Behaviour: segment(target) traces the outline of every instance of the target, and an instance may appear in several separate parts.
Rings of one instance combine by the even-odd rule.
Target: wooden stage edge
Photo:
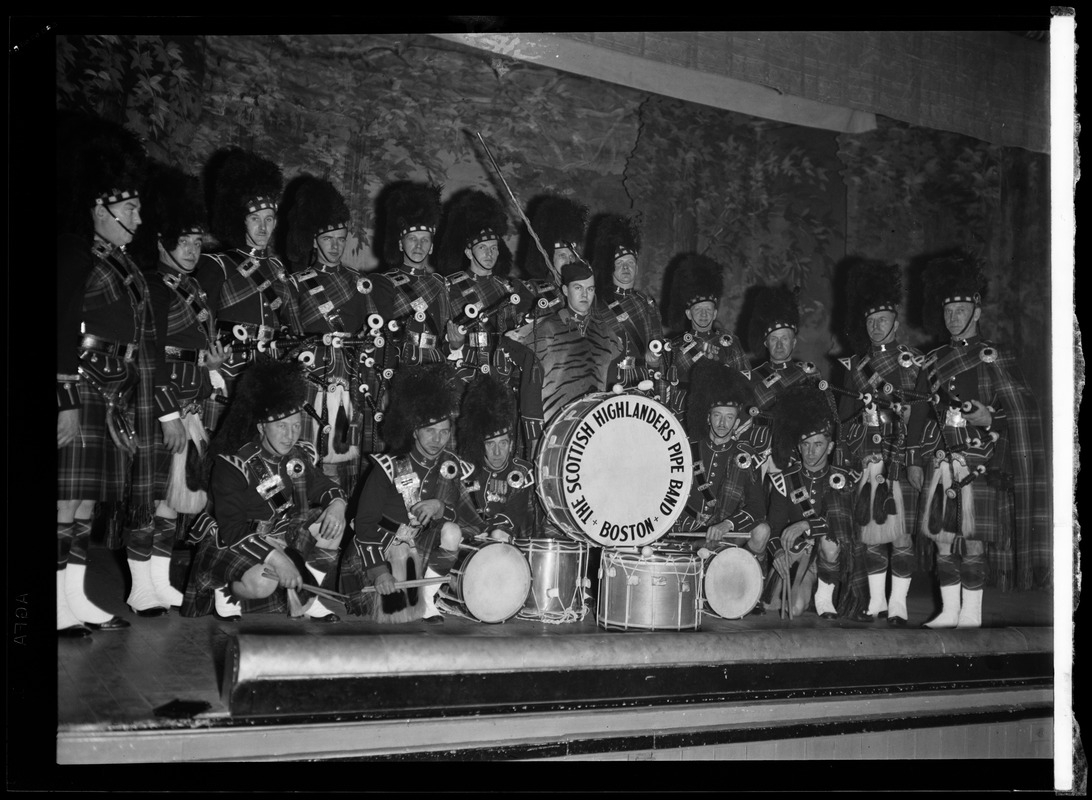
[[[855,758],[1052,758],[1053,628],[1047,627],[948,630],[791,629],[726,632],[593,634],[571,637],[284,636],[240,633],[230,641],[222,689],[227,713],[129,726],[67,725],[57,731],[57,763],[85,764],[214,761],[415,760],[511,760],[655,758],[746,758],[748,753],[781,752],[783,757],[816,758],[856,740]]]

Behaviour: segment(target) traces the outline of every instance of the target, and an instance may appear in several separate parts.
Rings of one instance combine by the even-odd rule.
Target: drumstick
[[[708,532],[696,531],[691,531],[687,532],[669,532],[668,537],[693,538],[708,538]],[[722,538],[750,538],[751,532],[731,531],[726,533],[722,534]]]
[[[399,589],[446,583],[451,579],[448,575],[443,577],[427,578],[395,582],[394,586]],[[363,587],[362,592],[374,592],[379,591],[373,586]]]
[[[304,584],[301,588],[320,596],[335,600],[346,601],[349,596],[330,590],[324,589],[320,587]],[[264,570],[261,576],[275,580],[279,580],[278,576],[275,572],[268,570]]]

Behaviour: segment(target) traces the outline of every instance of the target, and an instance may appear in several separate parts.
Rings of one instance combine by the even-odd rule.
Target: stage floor
[[[131,621],[131,628],[113,632],[101,632],[79,640],[57,640],[58,731],[138,729],[195,725],[230,716],[220,693],[229,641],[237,635],[298,636],[367,636],[395,634],[418,637],[524,637],[601,635],[608,632],[596,624],[593,608],[581,623],[554,624],[516,619],[492,625],[447,615],[441,625],[416,622],[399,625],[380,625],[343,614],[341,623],[326,625],[275,615],[248,615],[239,623],[225,623],[214,617],[184,618],[175,610],[166,618],[140,619],[123,604],[128,586],[123,553],[93,546],[88,574],[88,593],[98,605]],[[1003,593],[986,589],[983,605],[983,628],[1052,627],[1052,596],[1046,591]],[[730,621],[703,614],[701,632],[713,635],[783,629],[853,628],[870,637],[890,636],[895,631],[882,620],[868,624],[822,619],[810,612],[793,620],[781,620],[775,612]],[[915,575],[908,599],[911,626],[916,627],[929,618],[936,607],[934,579],[923,573]],[[629,631],[613,631],[611,636],[632,636]],[[674,631],[658,631],[657,636],[671,637]]]

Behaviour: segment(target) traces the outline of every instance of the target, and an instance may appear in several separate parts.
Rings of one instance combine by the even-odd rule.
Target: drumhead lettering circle
[[[549,516],[557,526],[571,536],[605,547],[639,547],[655,541],[667,533],[684,509],[693,478],[690,446],[682,425],[667,407],[655,400],[638,393],[601,393],[580,399],[566,407],[546,429],[538,460],[539,475],[538,491]]]

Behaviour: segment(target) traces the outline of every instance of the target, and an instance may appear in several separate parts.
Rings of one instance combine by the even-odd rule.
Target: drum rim
[[[506,542],[492,541],[478,546],[472,546],[473,551],[459,559],[459,563],[451,570],[454,574],[457,570],[461,579],[457,583],[458,597],[449,598],[463,607],[475,620],[485,623],[499,623],[510,619],[522,609],[531,590],[532,573],[526,558],[518,548]],[[489,619],[484,617],[473,606],[478,604],[477,590],[471,584],[469,595],[464,589],[465,579],[471,576],[467,568],[473,565],[475,558],[497,546],[502,546],[505,551],[509,551],[519,557],[511,560],[514,564],[523,564],[525,571],[519,574],[526,586],[523,596],[513,611],[506,616],[495,618],[491,614]],[[495,593],[490,592],[490,597],[496,597]],[[495,554],[490,558],[496,558]]]
[[[703,572],[702,595],[705,602],[716,616],[726,619],[740,619],[755,607],[761,597],[763,586],[761,566],[753,554],[738,547],[725,547],[713,554]],[[734,609],[726,611],[716,607],[724,598],[715,594],[711,600],[709,589],[711,577],[725,570],[714,567],[719,558],[722,564],[737,565],[748,565],[743,569],[752,573],[752,577],[758,576],[753,588],[754,599],[743,611],[738,612]],[[741,602],[738,606],[746,605]]]

